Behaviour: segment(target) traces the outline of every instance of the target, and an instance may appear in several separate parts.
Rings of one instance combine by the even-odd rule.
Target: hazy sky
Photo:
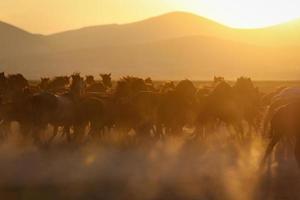
[[[291,19],[300,17],[299,9],[300,5],[300,0],[203,0],[0,0],[0,20],[16,25],[32,32],[45,34],[92,25],[112,23],[123,23],[130,22],[172,11],[185,11],[192,12],[210,18],[227,25],[237,27],[261,27],[286,21]]]

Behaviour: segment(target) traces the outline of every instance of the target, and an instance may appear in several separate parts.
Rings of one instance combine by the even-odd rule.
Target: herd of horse
[[[270,155],[275,145],[285,136],[292,138],[295,144],[295,153],[297,161],[300,165],[300,122],[300,87],[282,87],[268,94],[262,94],[249,78],[242,77],[232,84],[226,81],[221,77],[217,77],[209,84],[200,88],[195,87],[194,83],[188,79],[177,82],[169,82],[155,83],[149,78],[145,79],[128,76],[113,82],[110,74],[100,74],[101,80],[97,80],[92,76],[83,77],[79,74],[74,74],[70,76],[61,76],[51,79],[42,77],[40,83],[31,83],[21,74],[6,75],[5,73],[0,73],[0,105],[1,137],[5,138],[10,132],[10,124],[18,121],[20,132],[24,138],[31,138],[36,144],[41,144],[41,135],[49,126],[53,126],[53,133],[45,143],[49,144],[59,135],[68,142],[82,142],[87,137],[94,139],[100,139],[107,134],[114,132],[118,133],[124,137],[133,138],[137,141],[159,140],[171,135],[180,135],[187,129],[191,130],[193,138],[204,139],[221,127],[227,128],[232,135],[240,140],[246,138],[254,133],[271,138],[265,154],[265,159]]]

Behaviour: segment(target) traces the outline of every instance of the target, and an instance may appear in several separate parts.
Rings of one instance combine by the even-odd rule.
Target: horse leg
[[[58,133],[58,126],[56,125],[54,125],[53,135],[51,137],[48,141],[48,144],[52,143],[52,142],[57,135]]]
[[[67,125],[63,127],[63,135],[66,135],[68,143],[69,142],[70,143],[72,139],[70,131],[70,126]]]
[[[241,122],[235,122],[237,123],[233,123],[233,126],[237,134],[237,136],[242,142],[244,138],[245,140],[244,134],[244,130],[243,126]]]
[[[268,145],[266,150],[262,161],[261,166],[265,166],[264,165],[272,152],[275,146],[279,141],[281,138],[280,134],[273,134],[273,136],[269,144]]]
[[[91,131],[90,129],[91,135],[95,138],[99,138],[97,139],[102,140],[104,137],[106,132],[106,128],[105,124],[101,121],[100,120],[96,120],[92,122],[91,123]]]
[[[272,111],[270,107],[267,110],[263,120],[262,129],[262,136],[264,137],[268,137],[268,130],[270,127],[270,122],[272,117],[274,113],[274,111]]]
[[[197,141],[198,138],[203,139],[205,138],[205,135],[204,126],[200,124],[197,124],[195,129],[193,133],[194,137],[194,139],[196,139]]]
[[[137,135],[137,139],[140,140],[149,141],[151,138],[151,127],[152,129],[151,123],[145,123],[143,124],[142,124],[136,128]]]
[[[3,140],[6,138],[7,138],[8,135],[10,131],[10,122],[4,121],[4,120],[0,122],[0,127],[1,125],[0,130],[0,139]]]
[[[163,138],[163,128],[161,123],[157,123],[156,126],[155,134],[154,135],[157,140],[159,140],[162,136]]]
[[[298,164],[299,168],[300,166],[300,138],[297,138],[295,149],[295,154],[296,160]]]
[[[99,126],[99,125],[96,124],[98,123],[91,123],[90,126],[90,136],[94,139],[101,139],[103,137],[104,133],[104,128]]]
[[[84,137],[85,135],[85,131],[86,125],[84,124],[79,124],[73,127],[74,129],[74,136],[75,142],[79,142],[77,143],[83,142]]]
[[[23,123],[19,122],[20,127],[20,131],[22,139],[26,139],[30,133],[31,127],[29,124],[25,123]]]
[[[43,144],[42,143],[40,136],[41,131],[45,129],[46,125],[36,125],[33,127],[31,132],[34,144],[39,145]]]

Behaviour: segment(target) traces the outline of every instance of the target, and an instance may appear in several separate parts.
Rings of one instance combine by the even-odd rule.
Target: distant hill
[[[23,30],[9,24],[2,22],[0,22],[0,58],[7,57],[5,56],[12,57],[19,56],[30,53],[35,52],[39,52],[40,48],[44,48],[43,40],[44,38],[40,35],[35,35],[27,32]]]
[[[121,25],[113,24],[115,25],[106,25],[83,28],[78,30],[74,30],[56,34],[48,36],[47,38],[51,43],[55,43],[59,50],[70,49],[81,49],[100,46],[110,46],[136,44],[155,41],[194,35],[203,35],[214,36],[224,32],[228,31],[228,28],[207,19],[192,14],[176,12],[152,18],[138,22]]]
[[[189,13],[175,12],[133,23],[120,25],[115,24],[90,27],[45,36],[32,34],[5,23],[0,23],[0,69],[9,72],[21,72],[30,77],[35,78],[40,76],[53,75],[77,71],[96,74],[105,71],[113,72],[117,76],[128,74],[143,76],[152,76],[158,79],[178,79],[182,78],[203,79],[208,79],[215,75],[223,75],[231,78],[241,75],[248,75],[260,79],[297,79],[300,75],[300,59],[297,54],[300,48],[300,21],[296,20],[283,24],[262,29],[254,29],[248,30],[230,28],[210,20]]]
[[[104,25],[84,28],[55,34],[48,36],[49,40],[59,45],[60,49],[83,48],[95,46],[119,45],[126,44],[141,43],[187,36],[199,35],[213,37],[254,44],[258,45],[285,46],[296,45],[300,46],[300,20],[296,20],[286,23],[270,27],[258,29],[234,29],[220,24],[213,21],[193,14],[181,12],[175,12],[133,23],[120,25]]]

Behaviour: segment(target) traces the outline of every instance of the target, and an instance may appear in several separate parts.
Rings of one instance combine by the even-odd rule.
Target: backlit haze
[[[232,27],[245,28],[254,28],[268,26],[284,22],[296,18],[300,17],[298,10],[300,6],[300,1],[294,0],[253,0],[249,1],[243,0],[151,0],[41,0],[1,0],[0,7],[0,20],[13,24],[30,32],[46,34],[93,25],[117,23],[126,23],[135,21],[173,11],[185,11],[194,13],[214,20],[218,22]]]

